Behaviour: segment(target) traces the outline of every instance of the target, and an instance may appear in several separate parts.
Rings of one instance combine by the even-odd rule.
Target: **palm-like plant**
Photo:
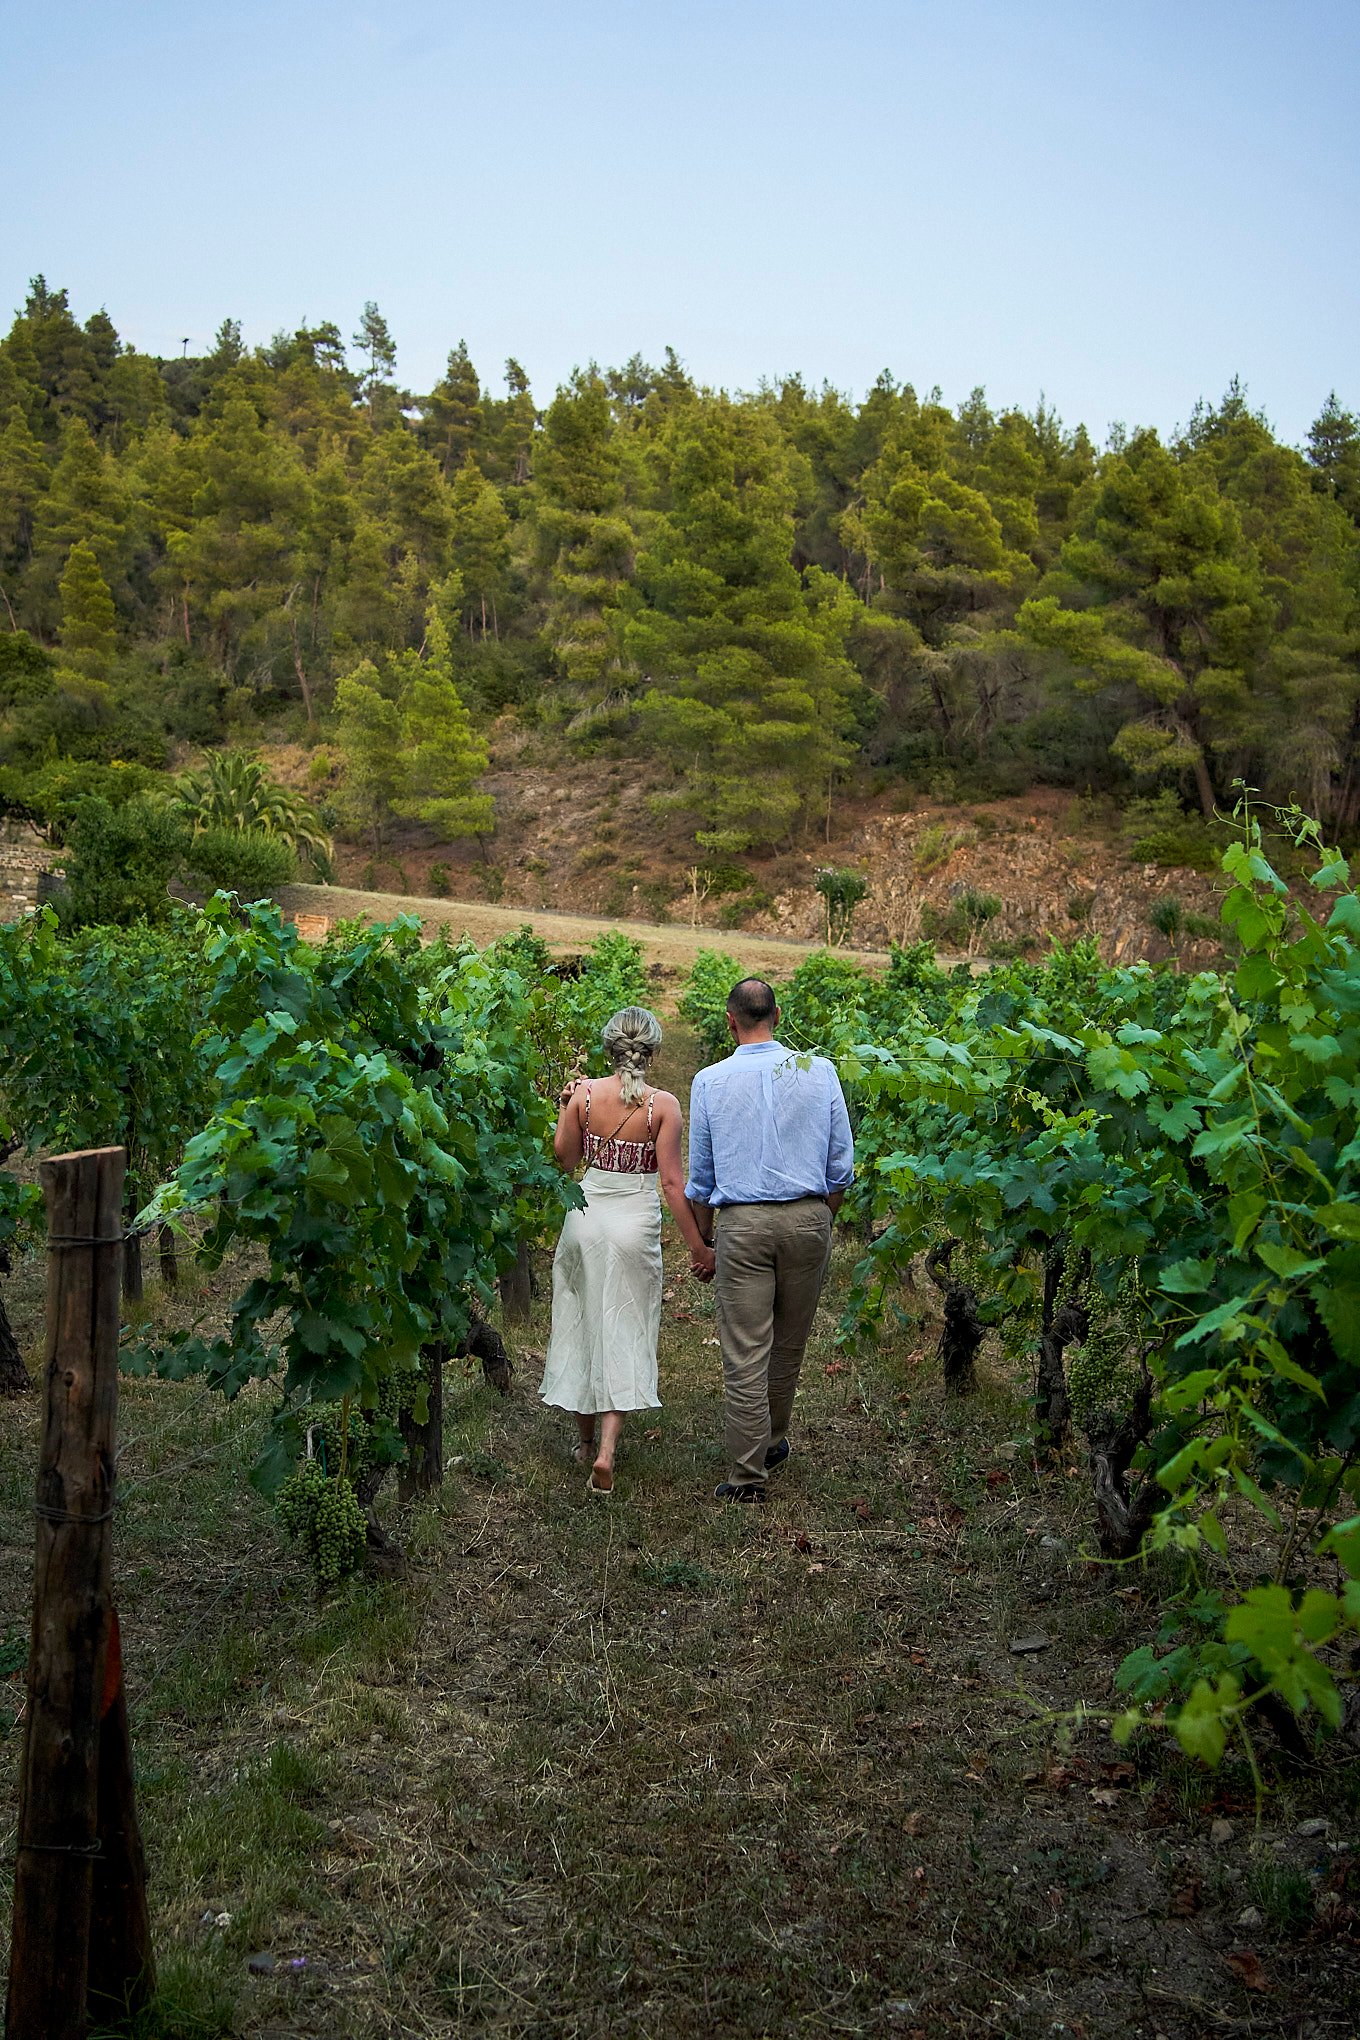
[[[209,829],[225,829],[266,835],[288,845],[324,874],[328,869],[333,844],[318,815],[302,797],[270,776],[263,762],[242,752],[226,751],[210,755],[202,768],[180,775],[175,804],[195,836]]]

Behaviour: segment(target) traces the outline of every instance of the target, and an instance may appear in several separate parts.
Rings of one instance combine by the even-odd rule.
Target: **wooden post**
[[[145,2005],[155,1989],[155,1975],[147,1894],[147,1869],[136,1808],[129,1721],[123,1680],[119,1626],[115,1607],[112,1614],[103,1691],[98,1766],[98,1852],[94,1864],[87,1995],[91,2016],[108,2022]]]
[[[101,1741],[112,1616],[111,1557],[124,1150],[110,1148],[57,1157],[39,1169],[47,1204],[48,1264],[44,1426],[39,1459],[33,1613],[20,1787],[6,2040],[82,2040],[86,2027],[94,1865],[103,1840],[118,1832],[99,1818]],[[123,1963],[124,1997],[149,1979],[149,1947]],[[106,1950],[105,1972],[118,1969],[118,1951]]]

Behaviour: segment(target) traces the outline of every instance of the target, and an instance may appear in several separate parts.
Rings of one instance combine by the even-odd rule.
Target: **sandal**
[[[596,1479],[593,1466],[586,1487],[588,1494],[609,1497],[613,1491],[613,1476],[611,1472],[608,1485],[601,1485]]]

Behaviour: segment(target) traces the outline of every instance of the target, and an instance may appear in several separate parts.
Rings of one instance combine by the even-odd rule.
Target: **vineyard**
[[[701,1499],[718,1440],[712,1299],[668,1271],[660,1425],[634,1441],[610,1520],[586,1519],[532,1391],[545,1332],[547,1253],[574,1191],[550,1162],[553,1099],[618,1004],[671,1002],[621,935],[564,965],[527,931],[481,951],[403,921],[304,943],[274,908],[222,896],[162,929],[61,932],[50,913],[0,931],[0,1258],[0,1367],[23,1435],[43,1222],[30,1164],[39,1154],[115,1142],[128,1152],[122,1365],[131,1441],[115,1549],[164,1963],[149,2033],[788,2031],[1026,2033],[1347,2031],[1360,1881],[1345,1835],[1360,1789],[1360,904],[1347,866],[1303,816],[1242,809],[1225,864],[1226,975],[1103,965],[1093,943],[975,976],[903,949],[877,974],[828,949],[781,984],[781,1040],[837,1059],[854,1117],[858,1171],[806,1380],[798,1460],[762,1524],[716,1518]],[[706,952],[679,987],[677,1040],[725,1053],[724,1001],[741,960]],[[21,1670],[22,1583],[6,1564],[4,1664]],[[6,1465],[5,1527],[19,1543],[32,1470]]]

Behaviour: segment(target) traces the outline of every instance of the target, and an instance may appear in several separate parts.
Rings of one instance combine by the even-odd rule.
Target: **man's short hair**
[[[773,1022],[777,1011],[777,1003],[773,989],[766,981],[756,978],[747,978],[735,985],[728,994],[727,1009],[740,1026],[753,1027]]]

